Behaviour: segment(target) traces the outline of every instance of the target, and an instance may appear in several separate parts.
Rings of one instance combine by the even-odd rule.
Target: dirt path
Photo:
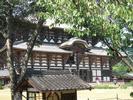
[[[133,91],[133,89],[92,89],[94,90],[89,91],[91,90],[82,90],[77,92],[78,96],[78,98],[77,96],[78,100],[117,100],[115,99],[107,99],[110,98],[116,98],[118,94],[118,96],[119,98],[125,100],[133,100],[133,98],[130,97],[130,92]],[[6,88],[8,89],[0,90],[0,100],[11,100],[10,97],[10,89]]]
[[[78,91],[77,95],[78,93],[78,100],[116,100],[117,97],[123,100],[133,100],[133,98],[130,97],[130,92],[133,91],[133,89],[94,89],[90,91],[89,90],[79,91]]]
[[[11,100],[10,97],[11,97],[10,93],[10,89],[9,88],[5,88],[7,89],[0,90],[0,100]]]

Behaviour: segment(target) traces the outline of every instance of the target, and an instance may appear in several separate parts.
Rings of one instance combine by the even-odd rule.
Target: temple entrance
[[[66,94],[62,94],[61,99],[62,100],[77,100],[76,97],[76,93],[68,93]]]
[[[91,80],[91,72],[89,70],[85,69],[80,69],[80,78],[85,81],[88,82],[92,81]]]
[[[59,100],[59,95],[56,93],[50,93],[47,98],[47,100]]]

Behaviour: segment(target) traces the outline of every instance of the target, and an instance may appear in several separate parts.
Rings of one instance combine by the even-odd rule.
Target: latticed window
[[[105,57],[102,58],[103,66],[104,67],[109,67],[109,58]]]
[[[31,93],[30,91],[29,95],[28,100],[35,100],[35,93]]]
[[[28,100],[45,100],[44,94],[40,93],[30,92],[27,94],[29,95]]]
[[[92,70],[92,79],[94,83],[97,79],[100,81],[101,81],[101,70]]]

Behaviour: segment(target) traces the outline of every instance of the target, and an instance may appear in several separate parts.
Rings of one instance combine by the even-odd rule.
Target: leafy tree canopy
[[[133,0],[38,0],[38,1],[37,5],[41,7],[43,11],[38,13],[38,14],[41,18],[48,19],[54,19],[56,25],[56,23],[60,24],[64,23],[70,25],[71,27],[68,31],[77,36],[82,36],[87,34],[89,36],[94,36],[99,37],[99,40],[103,41],[109,48],[109,52],[114,55],[120,56],[121,55],[119,51],[124,51],[127,55],[126,51],[128,47],[133,47],[133,40],[132,42],[133,36]]]

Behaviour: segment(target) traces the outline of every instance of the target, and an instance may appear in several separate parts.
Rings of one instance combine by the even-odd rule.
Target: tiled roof
[[[58,53],[72,53],[72,51],[64,50],[60,48],[59,47],[58,45],[48,44],[42,44],[44,45],[36,46],[34,47],[33,51],[47,52]],[[88,52],[86,52],[86,54],[93,55],[103,55],[107,56],[107,51],[105,49],[99,48],[90,48],[92,49]],[[16,43],[18,44],[14,44],[13,47],[15,49],[19,49],[26,50],[27,46],[26,43]]]
[[[133,72],[128,73],[124,74],[124,77],[127,78],[133,79]]]
[[[47,52],[58,53],[73,53],[70,51],[64,50],[59,48],[58,45],[50,44],[42,44],[44,45],[34,46],[33,51]],[[19,49],[26,50],[27,48],[27,46],[25,42],[21,43],[15,44],[13,46],[14,49]]]
[[[41,74],[39,70],[38,75],[36,70],[36,72],[34,72],[34,75],[29,75],[32,76],[28,78],[28,81],[32,86],[40,91],[51,91],[66,90],[70,90],[77,89],[75,90],[82,89],[91,89],[92,87],[86,82],[85,82],[78,77],[79,76],[73,75],[69,72],[67,71],[57,71],[59,70],[55,71],[56,70],[52,71],[41,71]]]
[[[98,48],[94,47],[87,53],[90,55],[95,55],[108,56],[107,51],[106,49],[100,48],[96,47]]]
[[[91,45],[86,42],[86,41],[76,37],[74,37],[65,42],[60,45],[59,47],[63,49],[69,48],[73,48],[71,47],[75,44],[73,43],[79,43],[83,45],[86,49],[90,49]]]
[[[59,46],[55,44],[42,44],[44,45],[34,46],[33,51],[45,52],[58,53],[72,53],[72,51],[70,51],[59,48]],[[105,56],[109,56],[107,50],[105,48],[97,47],[91,47],[90,51],[88,52],[86,52],[86,54],[91,55],[96,55]],[[16,49],[26,50],[27,48],[27,46],[25,42],[19,42],[21,43],[17,43],[13,45],[13,48]],[[126,56],[123,52],[119,52],[124,56]]]

